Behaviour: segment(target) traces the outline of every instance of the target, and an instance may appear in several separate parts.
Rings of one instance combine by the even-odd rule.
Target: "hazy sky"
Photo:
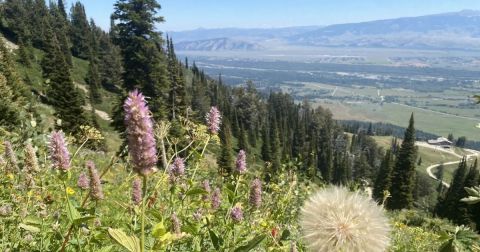
[[[260,27],[264,28],[309,25],[323,25],[374,20],[408,16],[416,16],[469,9],[480,10],[480,0],[475,0],[158,0],[162,7],[160,14],[165,17],[166,22],[158,26],[159,31],[172,31],[195,29],[200,27],[207,28],[238,27]],[[113,10],[114,0],[79,0],[85,5],[88,16],[94,18],[98,25],[105,29],[109,28],[109,17]],[[74,0],[67,0],[68,8]]]

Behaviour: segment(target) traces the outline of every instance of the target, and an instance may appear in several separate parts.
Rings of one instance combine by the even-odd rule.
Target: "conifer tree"
[[[61,124],[59,127],[66,132],[74,132],[82,125],[89,124],[82,108],[83,102],[78,90],[73,84],[68,65],[62,53],[55,35],[51,29],[50,29],[44,57],[42,60],[42,67],[44,79],[49,86],[48,92],[47,92],[49,101],[55,109],[55,116],[61,120]]]
[[[415,185],[415,162],[417,155],[417,151],[415,144],[416,137],[415,136],[414,119],[413,112],[410,118],[409,125],[405,132],[403,141],[399,150],[395,165],[392,174],[391,197],[388,202],[387,207],[393,210],[398,209],[411,208],[413,204],[413,192]]]
[[[238,138],[238,148],[239,150],[243,150],[247,152],[248,154],[249,150],[248,142],[247,138],[246,133],[243,127],[244,126],[241,126]]]
[[[96,60],[94,56],[90,56],[88,71],[85,80],[89,87],[90,97],[91,102],[97,104],[101,103],[102,99],[100,92],[100,88],[101,82],[98,70],[98,66]]]
[[[115,10],[112,16],[112,20],[114,21],[113,34],[114,41],[119,45],[122,54],[124,70],[123,75],[123,83],[126,90],[130,91],[136,88],[140,89],[150,100],[149,106],[155,119],[166,118],[168,110],[167,106],[169,86],[165,55],[162,48],[163,42],[161,38],[161,34],[155,31],[155,25],[160,22],[163,22],[163,18],[157,15],[160,6],[156,0],[118,0],[115,4]]]
[[[383,195],[386,190],[390,191],[392,171],[394,163],[393,156],[391,150],[389,150],[391,149],[387,150],[383,159],[380,166],[380,169],[375,180],[374,186],[372,194],[373,198],[378,202],[381,202],[383,199]]]
[[[53,3],[50,3],[50,7],[51,25],[52,29],[55,31],[55,35],[62,54],[69,67],[73,66],[72,60],[72,56],[70,50],[70,43],[68,37],[69,28],[65,18],[62,13],[58,6]]]
[[[167,38],[167,67],[170,79],[170,87],[169,96],[168,107],[171,112],[170,116],[174,119],[178,115],[185,115],[187,101],[186,100],[186,95],[185,82],[183,74],[183,67],[178,60],[174,50],[173,40]]]
[[[232,138],[231,133],[230,124],[227,120],[223,120],[220,133],[221,147],[220,154],[217,159],[217,163],[219,167],[220,174],[224,175],[228,175],[233,172],[234,164],[234,157],[232,145]]]
[[[72,7],[70,15],[71,16],[71,20],[70,39],[72,44],[71,51],[73,56],[78,57],[84,59],[88,59],[90,51],[90,29],[88,20],[85,11],[84,5],[77,1]]]
[[[448,218],[456,222],[461,219],[464,219],[467,214],[467,209],[463,207],[459,207],[460,205],[460,200],[464,190],[465,180],[468,171],[467,162],[464,156],[459,165],[457,169],[454,174],[453,180],[444,197],[437,204],[435,212],[440,216]]]
[[[280,145],[279,134],[277,128],[273,122],[273,126],[270,130],[270,144],[271,157],[272,169],[274,173],[280,171],[281,165],[281,149]]]
[[[271,147],[270,140],[269,130],[268,129],[266,124],[262,131],[262,143],[261,152],[262,160],[270,162],[272,159]]]

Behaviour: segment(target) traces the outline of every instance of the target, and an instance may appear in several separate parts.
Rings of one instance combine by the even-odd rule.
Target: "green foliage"
[[[410,118],[408,129],[406,129],[404,138],[397,156],[395,165],[392,174],[391,197],[387,202],[387,207],[392,210],[396,209],[411,208],[413,205],[413,193],[415,185],[415,161],[417,157],[417,151],[415,144],[416,137],[415,136],[414,119],[413,112]]]
[[[378,202],[382,202],[384,195],[384,191],[388,191],[390,190],[392,173],[394,162],[393,156],[391,150],[387,150],[380,166],[380,168],[379,172],[375,181],[372,195],[374,199]]]

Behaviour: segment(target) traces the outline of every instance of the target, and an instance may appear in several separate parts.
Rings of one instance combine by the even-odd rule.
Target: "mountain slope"
[[[175,44],[176,49],[182,51],[212,51],[233,50],[258,50],[262,48],[261,46],[257,44],[244,41],[230,39],[228,38],[217,38],[215,39],[202,40],[194,41],[188,41],[180,42]]]
[[[289,37],[289,42],[293,44],[298,44],[318,46],[339,46],[362,47],[416,48],[429,49],[480,49],[480,11],[464,10],[464,11],[432,15],[416,17],[411,17],[356,23],[332,25],[301,34]]]

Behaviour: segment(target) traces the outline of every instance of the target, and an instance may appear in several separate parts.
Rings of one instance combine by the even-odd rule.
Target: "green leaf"
[[[216,235],[214,231],[210,230],[209,229],[210,238],[214,247],[216,250],[220,250],[220,247],[222,243],[223,245],[223,240]]]
[[[40,229],[37,227],[30,225],[26,225],[28,224],[21,223],[20,225],[19,223],[19,228],[21,228],[25,230],[33,233],[37,233],[40,232]]]
[[[67,215],[70,221],[70,222],[74,223],[75,220],[80,218],[81,217],[79,212],[77,210],[73,205],[69,198],[67,198],[67,204],[66,208],[67,212]]]
[[[167,231],[163,223],[164,222],[159,222],[154,226],[152,230],[152,234],[154,238],[159,239],[165,234],[166,234]]]
[[[263,234],[256,237],[255,237],[249,241],[246,245],[236,248],[234,252],[247,252],[251,250],[260,244],[266,237],[267,236]]]
[[[33,216],[29,216],[27,217],[22,221],[27,224],[40,225],[42,224],[42,220],[40,218]]]
[[[200,194],[203,195],[208,194],[208,192],[201,188],[194,188],[190,190],[186,193],[187,196],[200,195]]]
[[[135,236],[134,235],[130,236],[124,233],[122,230],[109,228],[108,232],[111,238],[117,242],[120,245],[126,249],[131,252],[139,252],[141,251],[140,244],[140,240]]]
[[[78,218],[73,221],[74,224],[77,225],[81,224],[87,221],[95,218],[95,216],[84,216],[79,218]]]
[[[476,197],[471,196],[464,198],[460,200],[460,201],[464,202],[468,204],[473,204],[480,203],[480,197]]]
[[[286,240],[290,235],[290,231],[287,229],[285,229],[282,233],[280,240]]]

